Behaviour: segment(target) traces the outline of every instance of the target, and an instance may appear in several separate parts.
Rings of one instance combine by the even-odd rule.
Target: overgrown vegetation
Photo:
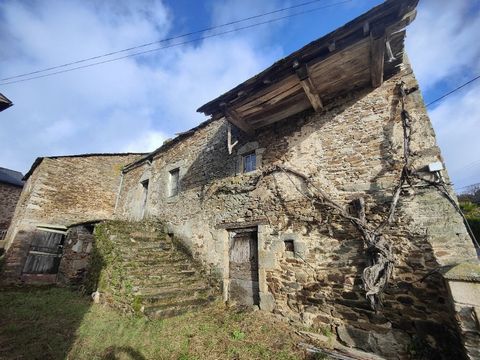
[[[242,312],[225,308],[223,304],[216,303],[203,310],[164,320],[149,320],[145,318],[125,315],[102,305],[91,304],[90,300],[66,289],[54,288],[10,288],[0,290],[0,317],[2,326],[0,328],[0,358],[5,360],[16,359],[138,359],[302,359],[305,355],[295,346],[300,340],[294,332],[284,323],[259,312]]]
[[[132,263],[128,269],[125,266],[125,262],[122,255],[122,250],[131,246],[129,233],[143,227],[163,228],[161,224],[153,223],[132,223],[120,221],[109,221],[97,225],[94,232],[95,240],[87,279],[85,287],[87,295],[98,290],[102,295],[103,301],[122,309],[127,312],[132,311],[139,312],[141,308],[141,301],[134,294],[132,281],[128,278],[128,272],[134,270]]]
[[[471,192],[459,195],[460,206],[477,240],[480,241],[480,189],[473,189]]]

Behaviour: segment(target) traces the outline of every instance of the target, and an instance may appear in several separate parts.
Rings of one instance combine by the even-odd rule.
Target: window
[[[170,176],[169,189],[170,189],[169,194],[170,197],[176,196],[178,194],[179,190],[179,168],[172,170],[169,172]]]
[[[141,182],[142,188],[142,209],[141,218],[143,218],[145,214],[145,211],[147,202],[148,192],[149,181],[148,179]]]
[[[285,247],[285,251],[290,252],[295,252],[294,244],[294,240],[285,240],[284,243]]]
[[[244,155],[243,156],[243,171],[244,173],[254,171],[256,168],[256,156],[255,152],[254,152]]]

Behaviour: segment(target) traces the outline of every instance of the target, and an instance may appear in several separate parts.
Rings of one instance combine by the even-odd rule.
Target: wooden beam
[[[296,71],[298,77],[301,85],[304,91],[312,106],[316,112],[321,112],[323,108],[323,104],[321,99],[312,81],[309,76],[308,69],[305,64],[304,66],[298,68]]]
[[[371,47],[370,54],[370,61],[371,83],[373,88],[376,88],[382,85],[383,81],[384,73],[384,64],[385,48],[386,36],[384,32],[381,35],[377,36],[371,31],[370,38]]]
[[[241,130],[250,135],[254,135],[254,129],[241,118],[234,110],[226,108],[224,111],[224,114],[227,120],[228,121],[237,127]]]
[[[238,140],[232,143],[231,125],[229,121],[227,124],[227,146],[229,154],[232,154],[233,150],[234,147],[238,144]]]

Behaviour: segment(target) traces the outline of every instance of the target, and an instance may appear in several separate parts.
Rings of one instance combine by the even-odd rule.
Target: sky
[[[165,45],[182,44],[142,55],[56,75],[13,84],[0,84],[0,91],[14,102],[14,106],[0,113],[0,166],[26,172],[37,156],[114,152],[149,152],[162,145],[163,141],[198,124],[206,118],[195,111],[198,107],[259,72],[281,58],[311,41],[333,30],[378,4],[382,0],[319,0],[310,5],[199,34],[141,48],[136,51],[151,50]],[[103,1],[85,0],[0,0],[0,75],[1,79],[183,34],[306,2],[308,0],[136,0]],[[480,74],[480,0],[420,0],[416,21],[407,29],[407,51],[426,102],[430,102],[455,87]],[[464,89],[429,107],[429,113],[452,181],[457,191],[467,185],[480,182],[480,79]],[[219,36],[214,34],[306,10],[314,11],[272,23]],[[193,41],[201,35],[212,36],[198,41]]]

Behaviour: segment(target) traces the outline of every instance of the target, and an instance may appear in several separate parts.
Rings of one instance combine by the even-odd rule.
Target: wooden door
[[[258,247],[257,232],[250,230],[248,231],[235,231],[235,235],[231,237],[230,243],[229,266],[230,281],[229,292],[229,299],[241,305],[259,305],[258,262]]]
[[[64,234],[55,232],[37,230],[35,233],[34,238],[30,246],[29,251],[23,270],[23,274],[57,274],[60,262],[63,248]]]

